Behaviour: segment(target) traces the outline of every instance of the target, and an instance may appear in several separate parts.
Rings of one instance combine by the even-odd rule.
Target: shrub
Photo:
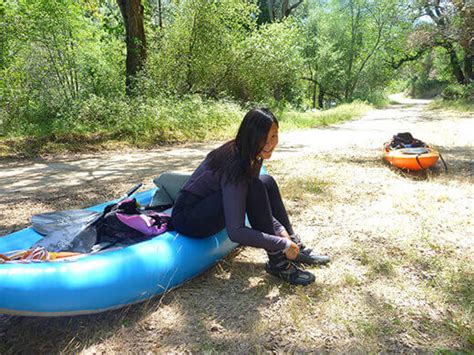
[[[459,99],[463,97],[464,91],[463,86],[458,84],[450,84],[444,88],[440,96],[444,98],[444,99],[453,100]]]
[[[430,80],[426,79],[426,80],[421,79],[419,80],[413,80],[410,87],[410,96],[416,98],[423,98],[427,99],[436,97],[436,96],[440,95],[444,88],[446,87],[447,83],[442,81],[436,80]]]

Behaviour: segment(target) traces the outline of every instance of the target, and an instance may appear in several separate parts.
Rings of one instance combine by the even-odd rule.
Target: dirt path
[[[474,228],[472,222],[474,199],[474,116],[426,110],[427,101],[397,98],[401,104],[369,112],[362,119],[320,129],[281,133],[280,145],[269,167],[280,183],[295,227],[309,244],[332,255],[334,260],[329,268],[313,269],[317,276],[317,283],[307,288],[294,288],[280,283],[264,273],[265,255],[262,251],[248,248],[236,257],[222,262],[208,272],[162,298],[153,299],[150,303],[94,316],[51,319],[0,317],[0,352],[115,351],[154,352],[173,351],[350,351],[354,350],[391,351],[455,349],[472,349],[474,338],[472,329]],[[166,170],[191,171],[216,144],[196,144],[155,150],[68,156],[22,161],[0,161],[0,235],[26,227],[32,214],[60,209],[85,207],[117,196],[139,180],[151,186],[151,178]],[[396,133],[405,131],[440,148],[449,166],[448,175],[439,168],[425,174],[405,175],[385,165],[381,159],[381,145]]]

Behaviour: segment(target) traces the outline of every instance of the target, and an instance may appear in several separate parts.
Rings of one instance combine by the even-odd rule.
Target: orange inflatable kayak
[[[384,147],[384,158],[391,164],[396,167],[405,169],[418,171],[419,170],[424,170],[436,164],[439,158],[439,152],[432,148],[428,146],[424,147],[410,148],[390,149],[389,145],[386,144]]]

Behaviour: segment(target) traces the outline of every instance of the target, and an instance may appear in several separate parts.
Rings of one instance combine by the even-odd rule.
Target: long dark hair
[[[221,176],[225,177],[230,183],[248,182],[254,177],[258,176],[263,160],[256,158],[264,147],[268,133],[274,122],[278,127],[278,121],[271,111],[265,108],[254,108],[247,113],[241,123],[235,139],[228,142],[208,154],[209,165],[210,169]]]

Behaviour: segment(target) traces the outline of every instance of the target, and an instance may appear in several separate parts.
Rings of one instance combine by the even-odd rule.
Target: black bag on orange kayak
[[[393,149],[410,148],[424,147],[428,146],[422,141],[418,139],[414,138],[410,132],[405,132],[403,133],[399,133],[393,136],[393,137],[389,144],[390,149],[395,150]]]

